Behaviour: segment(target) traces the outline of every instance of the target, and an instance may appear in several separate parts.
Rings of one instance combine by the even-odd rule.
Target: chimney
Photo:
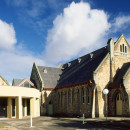
[[[107,43],[107,47],[110,54],[110,82],[113,82],[113,78],[114,68],[114,42],[112,38],[110,38]]]

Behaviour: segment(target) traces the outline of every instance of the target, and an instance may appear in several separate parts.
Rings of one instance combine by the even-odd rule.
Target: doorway
[[[25,100],[27,101],[27,116],[31,115],[30,114],[30,99]]]
[[[118,116],[122,115],[122,98],[120,93],[118,93],[116,97],[116,115],[118,115]]]
[[[7,117],[7,98],[0,98],[0,118],[3,118]]]

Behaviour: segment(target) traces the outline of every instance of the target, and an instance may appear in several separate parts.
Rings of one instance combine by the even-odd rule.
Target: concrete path
[[[16,119],[0,120],[0,125],[7,127],[5,129],[1,128],[0,130],[4,129],[9,130],[64,130],[62,129],[67,130],[113,130],[126,129],[124,130],[130,129],[130,118],[109,118],[108,117],[107,122],[105,118],[97,118],[93,119],[89,118],[85,119],[85,123],[83,126],[82,122],[82,118],[61,118],[51,117],[41,116],[43,117],[33,118],[32,127],[30,127],[30,118],[26,119],[22,119],[18,120]]]

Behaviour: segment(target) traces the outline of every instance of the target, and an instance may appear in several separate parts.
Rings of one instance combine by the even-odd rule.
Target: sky
[[[33,62],[36,62],[37,65],[45,66],[49,66],[56,67],[59,63],[63,64],[78,57],[89,53],[95,50],[107,45],[107,41],[109,38],[113,38],[115,42],[122,33],[123,33],[129,44],[130,42],[130,7],[129,9],[130,1],[128,0],[70,0],[0,0],[0,75],[5,79],[11,84],[13,78],[30,78]]]

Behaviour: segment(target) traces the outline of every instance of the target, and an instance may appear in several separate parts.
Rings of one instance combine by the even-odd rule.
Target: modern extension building
[[[30,79],[34,84],[41,92],[41,115],[56,115],[79,116],[84,113],[86,117],[103,117],[105,113],[105,101],[103,91],[106,87],[109,91],[108,98],[108,113],[107,111],[108,116],[130,116],[130,47],[123,34],[122,34],[116,42],[113,41],[113,39],[109,39],[106,46],[91,53],[78,58],[63,65],[59,65],[57,68],[53,67],[39,66],[35,63],[33,65],[32,71]]]
[[[0,76],[0,118],[15,118],[20,119],[27,116],[37,117],[40,116],[40,94],[39,90],[36,89],[34,85],[30,80],[26,79],[15,79],[14,78],[13,83],[11,87],[8,82],[1,77],[3,76]]]

